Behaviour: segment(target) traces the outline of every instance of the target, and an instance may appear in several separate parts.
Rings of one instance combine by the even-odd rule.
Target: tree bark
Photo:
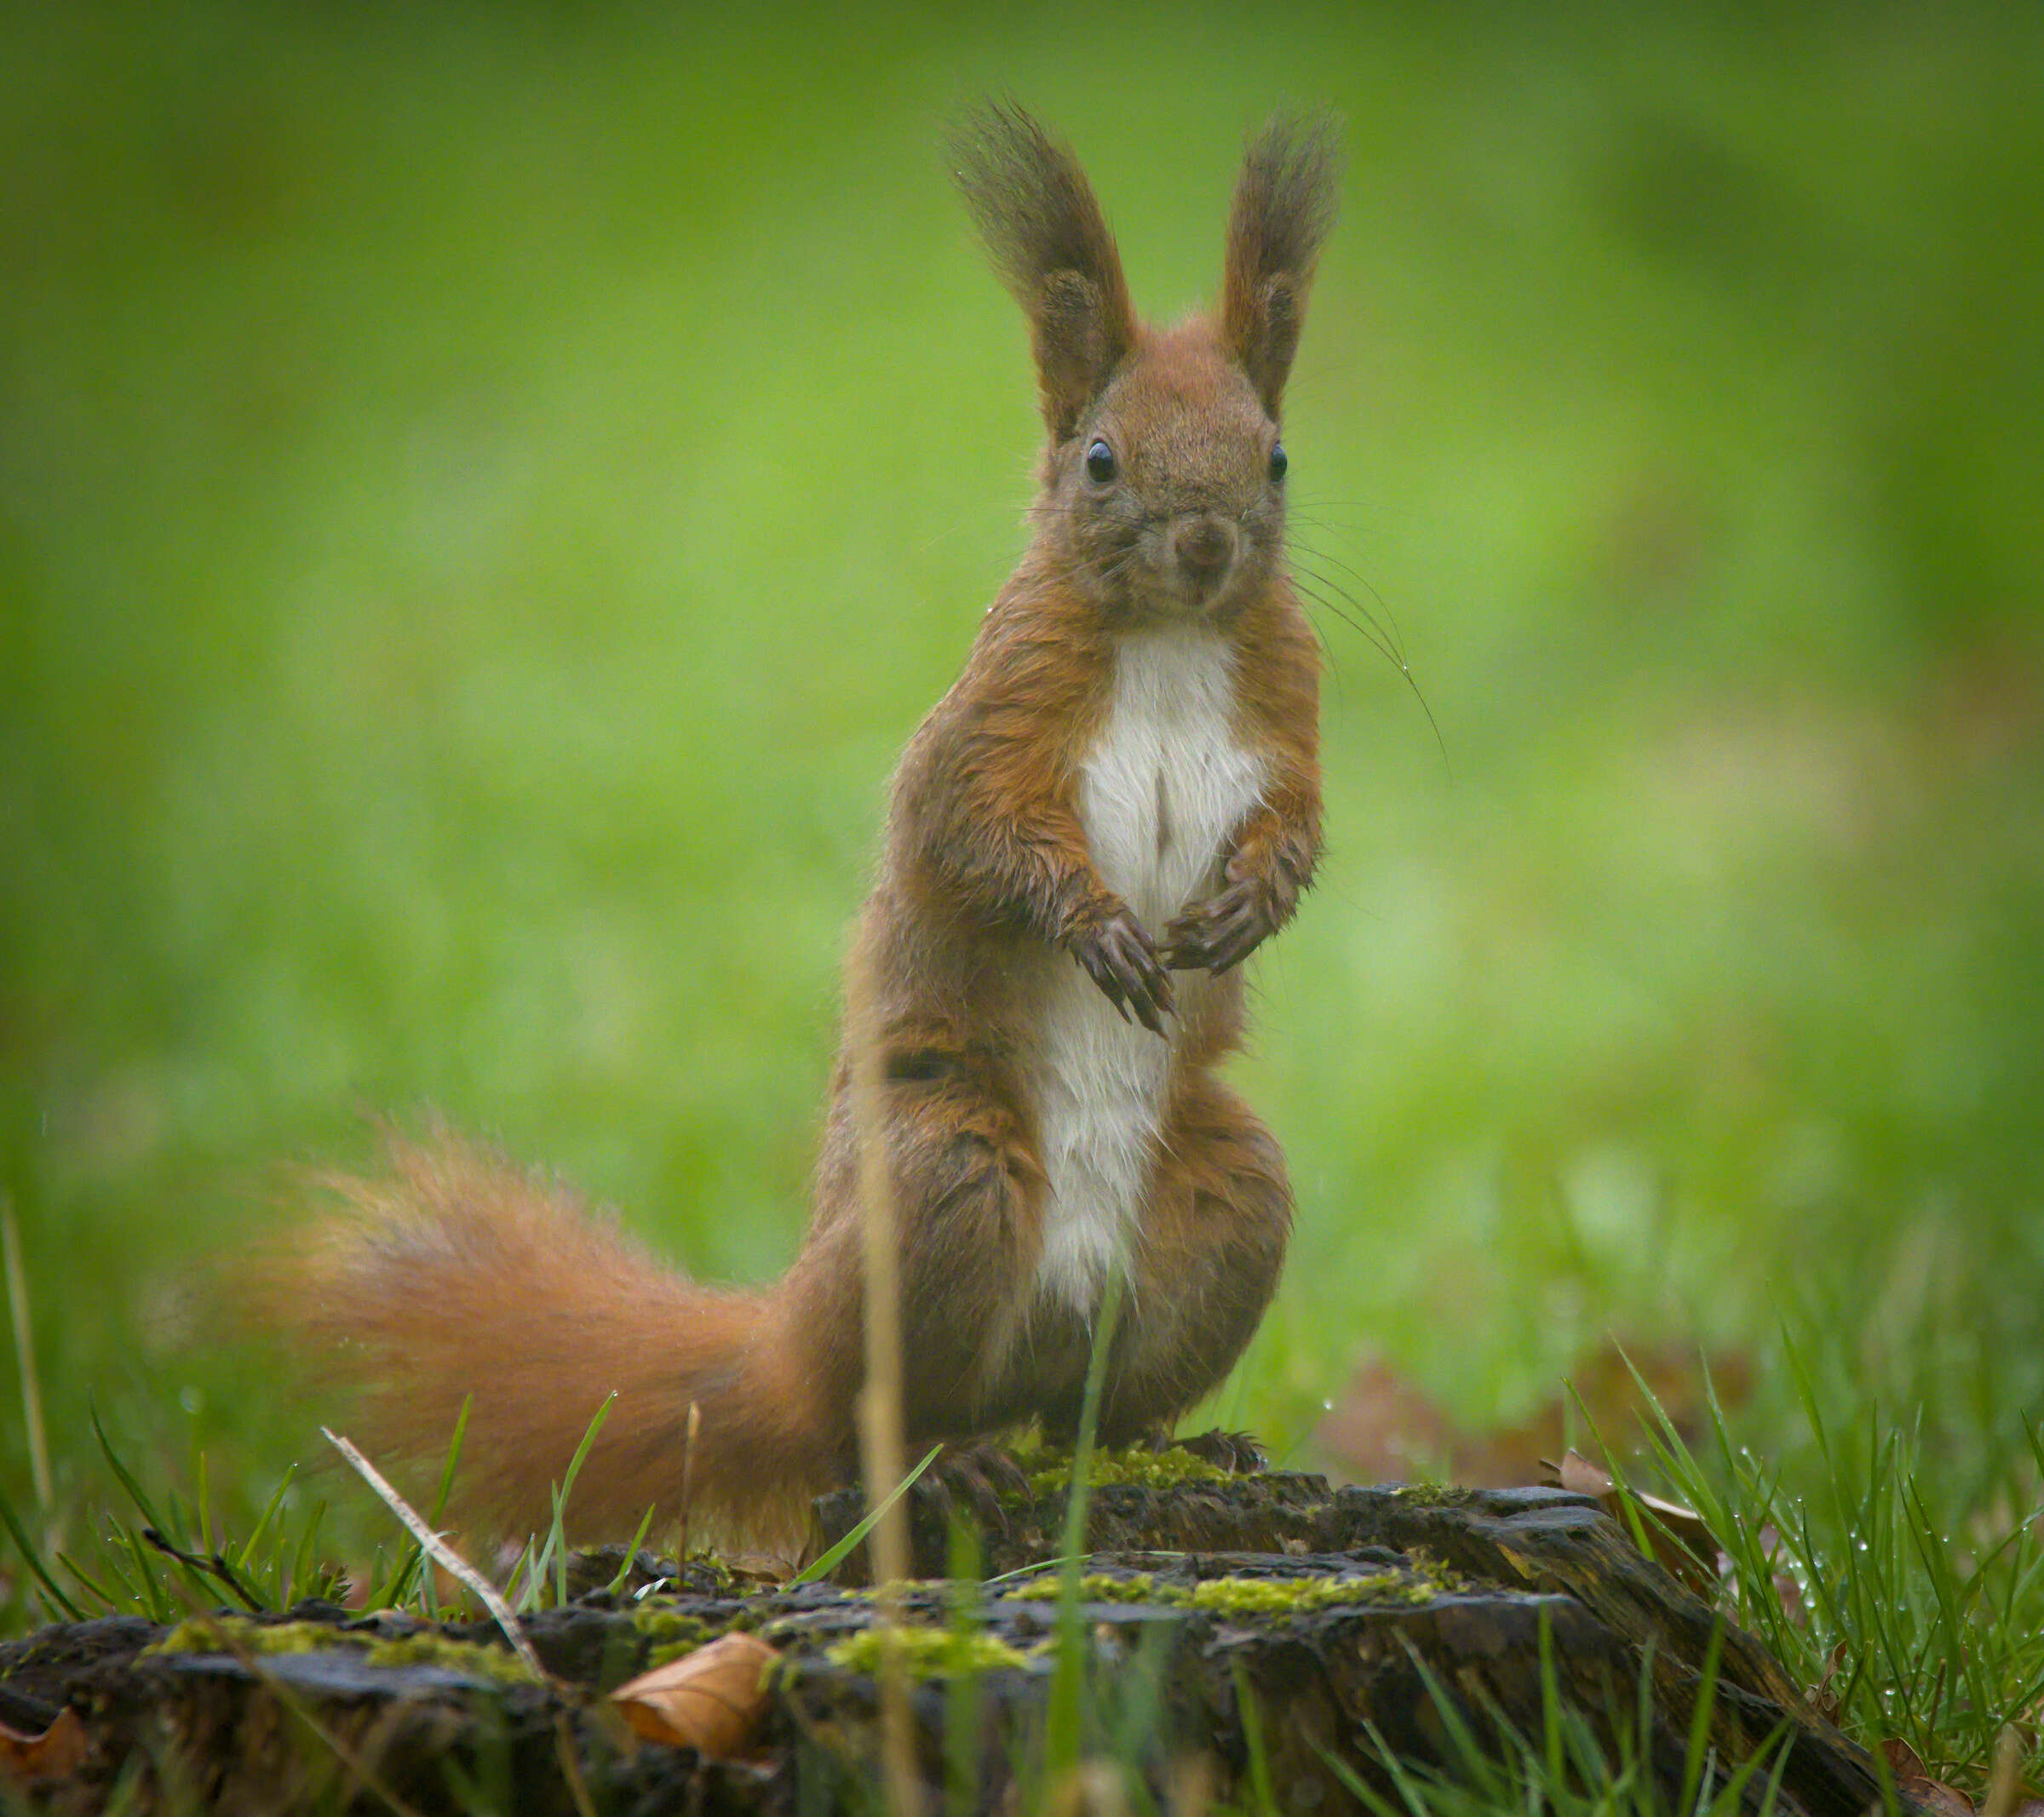
[[[1771,1774],[1789,1817],[1861,1817],[1882,1795],[1870,1758],[1815,1715],[1772,1657],[1640,1553],[1592,1500],[1559,1492],[1329,1488],[1319,1477],[1280,1474],[1164,1488],[1101,1487],[1092,1500],[1077,1643],[1084,1657],[1083,1751],[1142,1775],[1159,1809],[1185,1774],[1224,1800],[1263,1782],[1281,1809],[1352,1808],[1356,1783],[1390,1792],[1390,1762],[1462,1774],[1467,1747],[1495,1751],[1506,1724],[1541,1748],[1554,1732],[1616,1765],[1628,1748],[1677,1809],[1697,1705],[1708,1682],[1706,1774],[1721,1784],[1761,1753],[1739,1801],[1757,1812]],[[129,1617],[54,1628],[0,1649],[7,1722],[19,1732],[70,1708],[90,1740],[85,1765],[37,1783],[15,1766],[14,1781],[54,1812],[96,1810],[125,1779],[140,1809],[577,1812],[583,1794],[596,1810],[787,1813],[826,1808],[872,1780],[878,1742],[876,1688],[858,1648],[876,1619],[855,1552],[836,1584],[746,1592],[692,1563],[685,1592],[589,1593],[523,1624],[549,1677],[521,1680],[497,1631],[305,1604],[285,1618],[205,1618],[169,1631]],[[1052,1685],[1062,1496],[1003,1509],[979,1540],[990,1584],[941,1582],[956,1514],[941,1492],[918,1494],[912,1519],[918,1584],[904,1599],[912,1625],[971,1637],[990,1669],[928,1672],[913,1689],[920,1768],[930,1786],[983,1810],[1012,1808],[1016,1770],[1040,1753]],[[740,1626],[780,1650],[755,1756],[716,1762],[627,1734],[606,1693],[659,1657]],[[818,1505],[825,1539],[857,1514],[853,1497]],[[584,1580],[606,1583],[623,1561],[616,1552],[589,1560]]]

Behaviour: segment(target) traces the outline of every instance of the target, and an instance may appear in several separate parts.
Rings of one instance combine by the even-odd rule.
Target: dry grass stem
[[[34,1348],[26,1270],[13,1203],[8,1195],[0,1192],[0,1250],[3,1250],[9,1304],[19,1367],[32,1480],[39,1510],[47,1522],[53,1516],[54,1497],[39,1379]]]
[[[519,1659],[543,1682],[548,1677],[508,1602],[491,1584],[438,1535],[350,1441],[322,1425],[321,1431],[392,1510],[432,1558],[475,1594],[501,1628]]]
[[[864,1474],[869,1507],[878,1506],[900,1481],[904,1469],[902,1354],[897,1214],[886,1155],[880,1046],[869,963],[863,950],[855,947],[847,973],[847,1025],[851,1034],[853,1099],[859,1161],[859,1187],[864,1229],[865,1379],[858,1408]],[[880,1677],[884,1770],[888,1809],[905,1814],[916,1809],[916,1787],[905,1666],[895,1648],[883,1644]],[[897,1586],[908,1573],[906,1508],[899,1499],[881,1510],[868,1539],[883,1636],[890,1636],[900,1620]]]

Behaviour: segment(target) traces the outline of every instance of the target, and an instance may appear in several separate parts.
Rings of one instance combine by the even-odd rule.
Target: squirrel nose
[[[1201,581],[1210,581],[1226,570],[1236,554],[1237,535],[1233,526],[1222,518],[1207,515],[1182,521],[1174,530],[1173,543],[1176,559],[1181,570]]]

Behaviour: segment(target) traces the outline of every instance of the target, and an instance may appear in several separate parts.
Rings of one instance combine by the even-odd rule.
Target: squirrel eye
[[[1113,451],[1104,440],[1095,439],[1090,445],[1085,456],[1085,467],[1088,477],[1096,484],[1105,484],[1116,477],[1117,465]]]
[[[1274,481],[1281,481],[1284,479],[1289,465],[1288,456],[1282,443],[1278,442],[1273,444],[1269,459],[1269,471],[1271,479]]]

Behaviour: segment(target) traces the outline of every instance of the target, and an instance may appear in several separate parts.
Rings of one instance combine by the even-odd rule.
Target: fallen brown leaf
[[[1825,1670],[1818,1682],[1806,1692],[1806,1698],[1813,1711],[1823,1719],[1835,1725],[1841,1712],[1842,1704],[1840,1694],[1832,1688],[1838,1673],[1848,1656],[1848,1643],[1841,1639],[1834,1646],[1829,1656]]]
[[[1975,1817],[1975,1807],[1969,1796],[1948,1784],[1926,1778],[1898,1777],[1898,1790],[1936,1817]]]
[[[1931,1777],[1922,1759],[1909,1744],[1899,1738],[1890,1738],[1880,1743],[1878,1751],[1892,1771],[1898,1791],[1937,1817],[1976,1817],[1976,1806],[1969,1795],[1955,1786]]]
[[[17,1785],[66,1778],[75,1773],[86,1759],[90,1746],[84,1726],[74,1710],[66,1707],[38,1734],[28,1734],[0,1722],[0,1772]]]
[[[778,1656],[775,1649],[750,1634],[732,1631],[685,1656],[620,1685],[611,1694],[629,1725],[642,1738],[673,1745],[693,1747],[707,1756],[730,1757],[747,1751],[769,1701],[765,1682],[766,1669]]]
[[[1911,1779],[1928,1780],[1928,1768],[1910,1745],[1899,1738],[1888,1738],[1879,1744],[1878,1751],[1898,1780]]]
[[[1705,1599],[1713,1598],[1720,1586],[1708,1562],[1717,1559],[1720,1550],[1706,1523],[1693,1509],[1633,1489],[1631,1498],[1652,1517],[1645,1525],[1649,1556]],[[1558,1465],[1543,1459],[1542,1464],[1565,1490],[1593,1497],[1630,1532],[1622,1513],[1622,1499],[1610,1473],[1570,1448]]]

